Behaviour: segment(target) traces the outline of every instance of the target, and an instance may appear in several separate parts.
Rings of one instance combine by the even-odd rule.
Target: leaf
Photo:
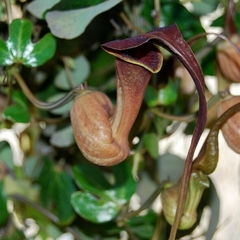
[[[99,194],[96,198],[96,196],[90,193],[86,192],[87,193],[81,192],[77,192],[72,195],[71,201],[73,206],[76,212],[84,218],[90,221],[97,223],[101,223],[109,221],[113,219],[117,214],[119,210],[119,206],[107,195],[103,194],[105,195]]]
[[[61,0],[50,0],[52,1],[46,0],[36,0],[31,2],[27,5],[27,9],[31,14],[40,19],[41,19],[45,18],[43,16],[45,12]]]
[[[3,182],[4,181],[0,180],[0,207],[1,211],[0,216],[0,227],[4,225],[6,222],[8,218],[9,213],[8,215],[7,204],[7,198],[4,187]]]
[[[26,123],[28,123],[30,120],[30,112],[29,112],[27,99],[24,94],[20,91],[16,90],[14,90],[12,94],[12,98],[14,102],[14,104],[9,106],[5,108],[2,114],[3,116],[3,118],[7,119],[13,122]]]
[[[75,166],[73,169],[75,180],[77,185],[83,190],[72,194],[71,201],[74,208],[77,213],[84,218],[92,222],[99,223],[107,222],[111,220],[116,216],[122,205],[129,201],[130,197],[132,196],[135,191],[136,185],[132,177],[130,169],[126,162],[124,162],[113,168],[113,175],[115,180],[115,184],[111,185],[103,176],[100,170],[96,166],[90,165],[85,165]]]
[[[177,24],[177,25],[181,32],[184,37],[184,38],[188,39],[194,36],[198,33],[200,33],[204,32],[204,30],[199,19],[193,14],[186,9],[179,1],[165,1],[161,2],[161,26],[168,26],[172,24]]]
[[[53,56],[55,52],[56,44],[54,37],[50,33],[45,35],[41,40],[34,44],[31,41],[32,25],[29,20],[19,19],[14,19],[10,25],[10,32],[9,39],[5,43],[0,39],[0,51],[4,53],[0,56],[0,65],[10,65],[14,63],[20,63],[24,65],[29,67],[33,67],[40,66],[48,60]]]
[[[44,165],[42,170],[39,176],[38,180],[41,186],[41,200],[44,206],[51,210],[57,211],[56,212],[62,225],[69,224],[73,220],[75,216],[74,211],[70,203],[70,198],[71,194],[75,191],[75,187],[70,176],[59,167],[54,165],[49,158],[45,157],[44,160]]]
[[[61,11],[68,10],[77,9],[81,8],[90,7],[90,6],[98,4],[104,1],[105,0],[76,0],[72,1],[66,0],[61,0],[60,2],[53,6],[51,10],[63,10]]]
[[[161,181],[170,181],[175,184],[176,183],[178,182],[184,167],[184,162],[179,156],[168,153],[165,154],[160,156],[160,157],[157,162],[158,175],[159,175]]]
[[[149,210],[147,214],[142,216],[135,216],[130,219],[129,220],[128,224],[129,224],[133,233],[137,235],[140,239],[151,239],[152,235],[153,235],[154,229],[156,222],[157,218],[157,214],[154,211],[150,210]],[[161,237],[160,239],[162,239]]]
[[[167,106],[172,104],[177,101],[179,86],[180,86],[179,81],[175,82],[173,80],[169,79],[168,83],[164,88],[160,89],[159,88],[158,95],[158,101],[160,105],[161,105]]]
[[[89,7],[75,10],[63,11],[49,11],[46,15],[46,20],[51,31],[53,35],[54,35],[60,38],[71,39],[72,39],[82,34],[85,30],[88,25],[92,20],[94,18],[101,13],[106,11],[110,9],[122,1],[120,0],[108,0],[94,6]]]
[[[156,89],[149,85],[149,87],[148,85],[145,93],[144,98],[144,99],[146,103],[149,107],[153,107],[157,106],[158,102],[158,93]]]
[[[159,140],[156,134],[154,133],[146,133],[144,136],[144,144],[146,147],[150,155],[155,159],[157,159],[159,155],[158,150],[158,144]]]
[[[54,146],[61,148],[63,148],[71,146],[75,142],[73,134],[73,131],[71,125],[68,126],[62,129],[58,130],[51,135],[50,139],[50,143]]]
[[[13,122],[24,123],[28,123],[30,120],[30,114],[28,109],[26,108],[25,108],[19,104],[15,104],[15,105],[10,106],[4,109],[3,114],[3,118],[6,119],[7,119]]]
[[[3,163],[10,169],[14,169],[13,156],[12,150],[10,146],[7,142],[3,141],[5,142],[0,142],[0,158]]]
[[[85,81],[89,75],[90,73],[90,65],[87,59],[82,54],[75,59],[74,60],[74,65],[72,69],[70,69],[71,76],[75,84],[75,85],[79,85]],[[67,79],[66,72],[64,69],[61,69],[54,81],[55,86],[63,90],[70,90],[71,88],[71,87]]]
[[[202,0],[200,1],[195,1],[191,4],[193,4],[193,12],[198,15],[200,16],[202,15],[206,15],[215,11],[219,4],[219,1],[217,0],[210,1],[206,0]]]

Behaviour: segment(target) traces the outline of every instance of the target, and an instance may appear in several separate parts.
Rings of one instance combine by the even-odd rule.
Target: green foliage
[[[46,15],[46,20],[51,31],[54,35],[60,38],[71,39],[72,39],[80,35],[84,32],[86,28],[92,20],[95,17],[101,13],[108,10],[117,4],[121,2],[121,0],[108,0],[106,1],[93,6],[83,8],[79,8],[79,6],[74,6],[72,10],[59,11],[55,10],[51,11],[51,9]]]
[[[9,106],[4,109],[3,113],[2,113],[4,118],[14,122],[26,123],[29,122],[30,118],[30,114],[29,112],[27,99],[25,95],[20,91],[14,91],[12,94],[12,98],[14,102],[14,104]]]
[[[116,217],[122,206],[128,202],[135,191],[136,187],[136,184],[131,175],[131,172],[129,167],[126,163],[122,163],[113,168],[113,176],[109,176],[110,180],[113,178],[114,184],[110,184],[104,177],[99,169],[91,165],[83,165],[74,167],[73,171],[75,179],[77,184],[82,190],[73,194],[71,198],[72,205],[77,213],[84,218],[92,222],[99,223],[103,223],[111,220]]]
[[[4,181],[0,181],[0,206],[1,210],[0,219],[0,227],[4,225],[6,222],[8,218],[8,213],[9,215],[7,208],[7,198],[4,187],[3,182]]]
[[[75,216],[73,209],[70,204],[70,198],[71,194],[75,191],[75,187],[71,178],[67,173],[62,170],[60,166],[56,166],[52,163],[50,159],[44,157],[44,165],[42,170],[39,176],[38,181],[41,187],[40,193],[42,204],[49,209],[55,210],[59,219],[59,223],[65,225],[71,223]]]
[[[50,33],[46,34],[41,40],[34,44],[31,41],[32,25],[30,21],[21,19],[15,19],[10,25],[10,36],[6,42],[0,40],[0,49],[2,53],[0,59],[0,65],[11,65],[14,63],[19,63],[29,67],[35,67],[41,65],[48,60],[54,55],[55,49],[55,40]]]

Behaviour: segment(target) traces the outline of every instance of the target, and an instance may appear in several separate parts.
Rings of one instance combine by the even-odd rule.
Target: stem
[[[163,190],[163,186],[161,186],[163,185],[159,186],[146,202],[141,206],[138,210],[129,212],[122,216],[121,217],[118,221],[120,222],[124,220],[125,219],[127,219],[133,217],[137,215],[141,212],[146,209],[152,204],[162,191]]]
[[[196,114],[192,114],[179,116],[173,115],[166,113],[165,113],[161,111],[157,108],[153,108],[149,110],[149,111],[157,116],[159,116],[172,121],[187,122],[191,122],[196,119]]]
[[[144,32],[130,21],[127,17],[124,12],[121,12],[120,15],[125,24],[131,29],[137,31],[139,33],[144,33]]]
[[[160,17],[160,0],[154,0],[154,12],[155,10],[154,20],[155,26],[159,27],[160,25],[161,18]]]
[[[8,24],[11,24],[12,20],[12,15],[11,4],[11,0],[5,0],[5,3],[7,12]]]
[[[28,206],[30,206],[42,214],[53,222],[53,223],[58,224],[59,224],[59,220],[57,216],[56,216],[46,209],[44,208],[40,205],[26,198],[25,197],[18,194],[13,194],[9,196],[18,201],[23,203]],[[69,227],[65,227],[65,230],[68,232],[72,233],[76,240],[81,240],[77,233],[73,228]]]
[[[160,213],[157,218],[156,226],[152,237],[151,240],[159,240],[160,232],[161,234],[162,222],[162,214]]]
[[[128,224],[125,223],[124,225],[125,229],[129,236],[129,239],[134,240],[138,240],[138,239],[133,233],[131,229]]]
[[[232,35],[237,33],[237,30],[234,18],[235,16],[235,5],[234,0],[229,0],[227,6],[227,11],[225,16],[225,20],[224,27],[225,31],[229,34]]]
[[[71,87],[71,88],[75,88],[76,86],[73,79],[70,71],[69,64],[67,60],[67,57],[62,57],[62,61],[63,61],[66,74],[67,78],[68,81]]]
[[[10,197],[27,205],[32,207],[41,213],[46,217],[56,224],[60,223],[59,222],[59,221],[58,217],[57,217],[49,211],[48,210],[44,208],[40,205],[30,200],[25,197],[18,194],[12,194],[14,195],[10,195]]]
[[[7,101],[7,105],[8,107],[11,103],[12,99],[12,81],[10,79],[8,74],[6,74],[7,81],[9,92],[8,90]]]
[[[196,53],[195,54],[195,55],[198,60],[200,60],[204,57],[210,52],[212,51],[213,47],[217,45],[217,44],[221,42],[221,39],[226,41],[230,43],[236,50],[236,51],[240,52],[240,51],[239,47],[235,44],[226,36],[222,33],[218,34],[218,33],[209,32],[207,33],[201,33],[188,40],[187,42],[190,46],[192,44],[199,39],[199,38],[204,37],[208,35],[214,35],[218,37],[215,39],[206,46]]]
[[[153,108],[148,111],[156,115],[164,118],[169,120],[181,122],[191,122],[195,120],[197,116],[197,112],[192,114],[185,115],[179,116],[173,115],[166,113],[165,113],[161,111],[157,108]],[[229,93],[228,89],[219,92],[215,95],[207,102],[207,107],[209,111],[220,99],[221,99],[227,96]]]
[[[30,90],[19,73],[16,71],[14,71],[13,74],[21,88],[31,103],[35,106],[40,109],[47,110],[51,110],[59,107],[63,105],[73,99],[78,89],[76,88],[72,90],[68,93],[62,98],[56,101],[47,103],[48,102],[43,102],[37,99]]]

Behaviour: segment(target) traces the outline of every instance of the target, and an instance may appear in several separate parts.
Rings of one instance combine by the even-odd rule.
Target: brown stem
[[[229,0],[227,6],[227,11],[226,13],[224,27],[225,29],[228,34],[232,35],[237,33],[237,29],[235,23],[234,16],[235,18],[235,5],[234,0]]]

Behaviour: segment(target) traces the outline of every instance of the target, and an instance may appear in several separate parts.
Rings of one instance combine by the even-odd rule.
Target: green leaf
[[[113,168],[113,174],[112,178],[116,181],[112,185],[106,180],[99,168],[95,166],[91,165],[87,165],[75,166],[73,169],[75,180],[77,184],[82,190],[73,194],[71,200],[73,206],[75,210],[79,215],[88,220],[92,222],[101,223],[106,222],[112,220],[116,216],[122,205],[129,201],[134,192],[136,188],[136,184],[133,179],[128,164],[124,162]]]
[[[203,0],[199,1],[194,1],[192,2],[193,8],[193,12],[199,16],[206,15],[206,14],[214,12],[219,4],[219,1],[217,0],[207,1],[209,0]]]
[[[8,215],[7,204],[7,198],[4,187],[3,182],[4,181],[0,180],[0,210],[1,208],[0,217],[0,227],[3,226],[6,222],[8,218],[9,213]]]
[[[3,118],[6,119],[7,119],[13,122],[24,123],[28,123],[30,120],[30,114],[28,109],[26,108],[25,108],[19,104],[15,104],[15,105],[10,106],[4,109],[3,114]]]
[[[45,12],[61,0],[50,0],[52,1],[46,0],[36,0],[31,2],[27,5],[27,9],[31,14],[40,19],[43,19],[43,16]]]
[[[9,53],[8,47],[7,47],[6,43],[2,40],[0,38],[0,48],[1,52],[0,57],[0,65],[11,65],[13,62],[13,60],[10,54]]]
[[[13,122],[26,123],[28,123],[30,120],[30,113],[28,108],[28,104],[26,96],[20,91],[16,90],[14,90],[12,94],[12,98],[14,102],[14,104],[9,106],[5,108],[2,114],[3,116],[3,118],[7,119]]]
[[[149,87],[148,85],[145,93],[144,98],[144,99],[146,103],[149,107],[152,107],[157,106],[158,102],[158,94],[156,89],[149,85]]]
[[[41,40],[34,44],[31,41],[32,25],[29,20],[19,19],[15,19],[10,25],[10,33],[9,38],[5,43],[0,39],[0,51],[4,53],[0,56],[0,65],[10,65],[14,63],[20,63],[24,65],[29,67],[33,67],[40,66],[48,60],[53,56],[55,52],[56,44],[55,39],[50,33],[45,35]]]
[[[75,142],[73,132],[71,125],[68,126],[53,133],[50,138],[50,143],[54,146],[61,148],[67,147],[71,146]]]
[[[72,195],[71,201],[73,206],[76,212],[84,218],[90,221],[97,223],[101,223],[109,221],[113,219],[117,214],[119,210],[119,207],[108,195],[104,194],[99,194],[96,198],[96,196],[90,193],[86,192],[77,192]]]
[[[75,84],[75,85],[79,85],[85,81],[89,75],[90,73],[90,65],[87,59],[82,54],[75,59],[74,60],[74,65],[72,69],[70,69],[71,76]],[[55,86],[63,90],[70,90],[71,88],[71,87],[68,80],[67,81],[66,71],[63,69],[61,69],[54,81]]]
[[[106,11],[110,9],[122,1],[120,0],[108,0],[94,6],[89,7],[75,10],[63,11],[49,11],[46,15],[46,20],[51,31],[53,35],[54,35],[60,38],[71,39],[72,39],[82,34],[85,30],[88,25],[92,20],[94,18],[101,13]]]
[[[10,169],[12,170],[14,169],[13,156],[12,150],[10,146],[7,142],[3,141],[4,142],[0,142],[0,158],[3,163]]]
[[[60,167],[54,165],[49,158],[45,157],[44,160],[44,164],[43,168],[39,177],[39,182],[41,186],[41,200],[44,206],[51,210],[55,210],[59,219],[61,224],[69,224],[73,220],[75,216],[74,211],[72,207],[70,202],[70,198],[71,194],[75,191],[75,187],[70,176]]]
[[[161,105],[167,106],[172,104],[177,101],[179,86],[179,81],[174,81],[170,79],[169,78],[168,84],[163,88],[158,91],[158,101],[160,105]]]
[[[174,1],[165,0],[161,1],[161,26],[168,26],[174,23],[176,23],[182,34],[185,39],[188,39],[194,36],[198,33],[200,33],[204,32],[204,30],[199,19],[187,10],[179,1]]]
[[[154,211],[150,210],[149,211],[146,215],[140,216],[136,216],[129,219],[129,224],[131,228],[132,232],[142,239],[151,239],[151,238],[153,234],[157,218],[157,214]]]
[[[157,159],[159,155],[158,150],[158,144],[159,140],[156,134],[154,133],[148,133],[144,135],[144,144],[146,147],[150,155],[155,159]]]

